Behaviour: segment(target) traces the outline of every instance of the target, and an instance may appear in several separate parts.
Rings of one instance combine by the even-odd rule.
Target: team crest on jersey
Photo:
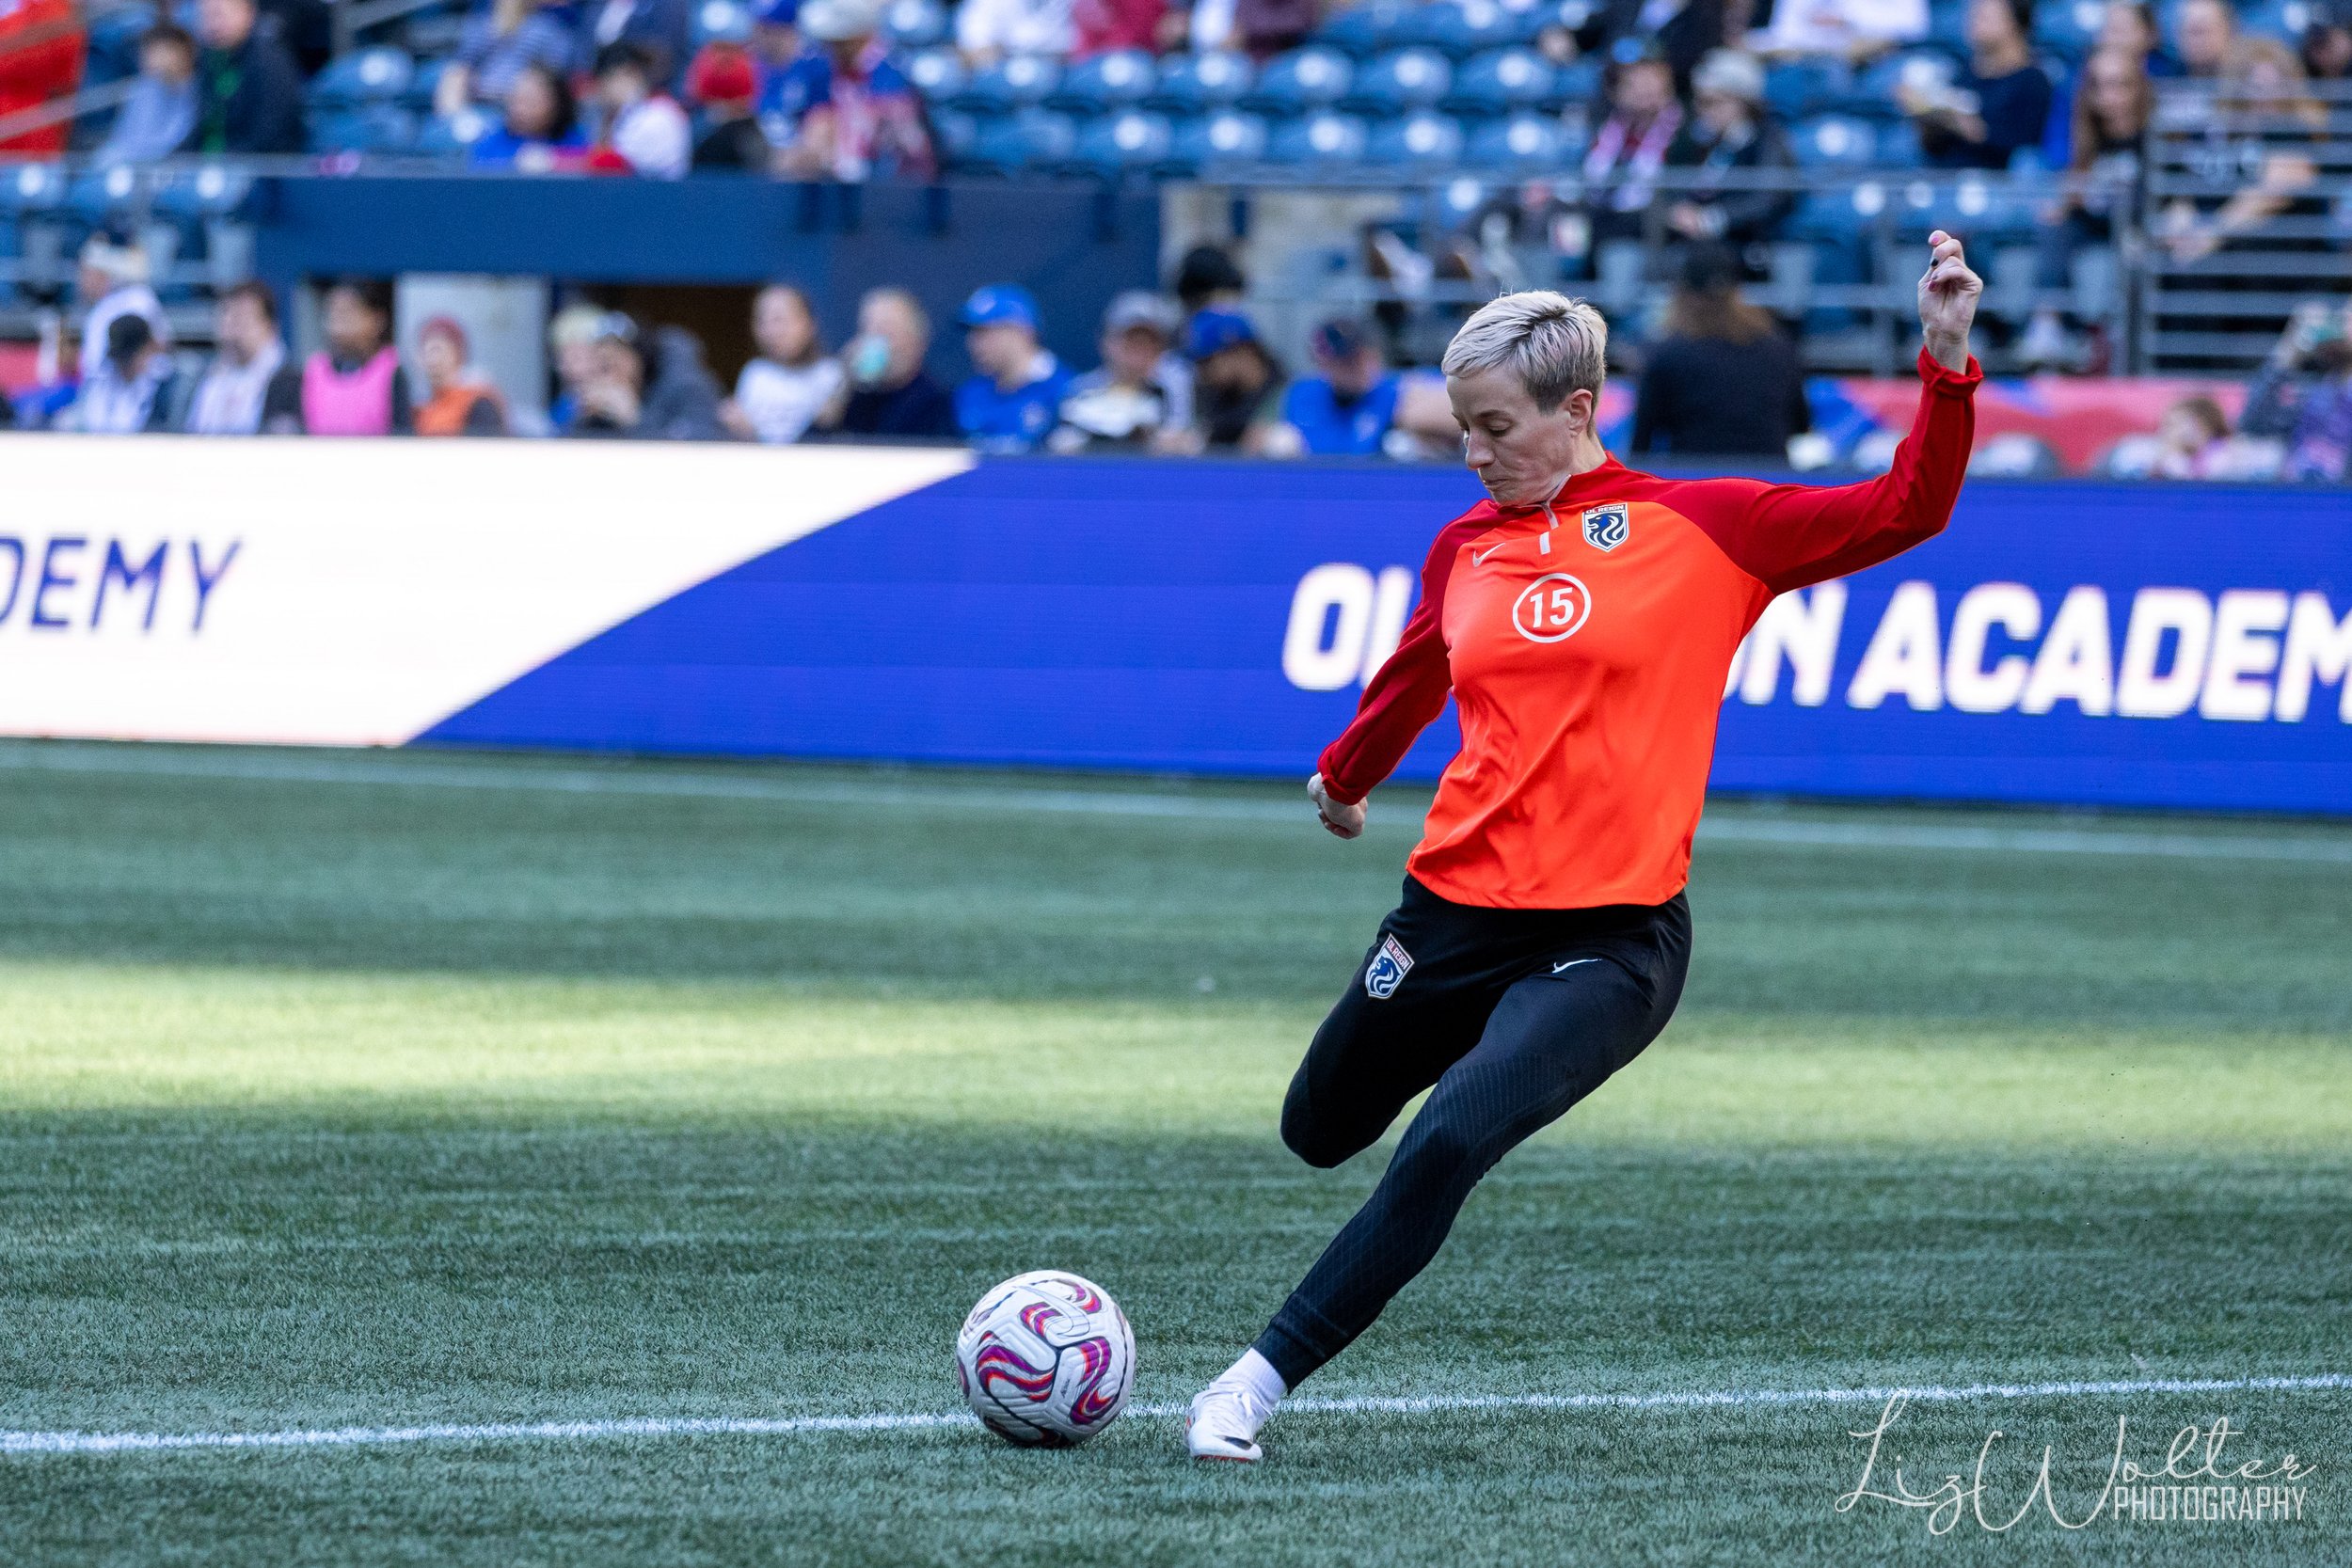
[[[1385,935],[1366,972],[1364,985],[1368,995],[1374,1000],[1387,1000],[1395,993],[1414,961],[1393,935]]]
[[[1612,551],[1627,541],[1629,533],[1629,516],[1627,503],[1617,502],[1588,509],[1581,514],[1581,533],[1586,543],[1604,552]]]

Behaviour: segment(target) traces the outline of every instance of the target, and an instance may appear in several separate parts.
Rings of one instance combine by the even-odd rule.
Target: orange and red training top
[[[1685,887],[1728,670],[1739,644],[1774,595],[1878,563],[1939,532],[1950,517],[1972,446],[1977,362],[1955,374],[1923,352],[1921,412],[1883,477],[1834,489],[1732,478],[1680,482],[1640,473],[1613,461],[1570,478],[1549,503],[1518,508],[1485,501],[1441,530],[1423,567],[1421,599],[1394,652],[1369,681],[1355,720],[1319,759],[1328,795],[1351,804],[1386,778],[1453,692],[1459,710],[1463,748],[1445,771],[1407,871],[1442,898],[1474,906],[1549,910],[1666,902]]]

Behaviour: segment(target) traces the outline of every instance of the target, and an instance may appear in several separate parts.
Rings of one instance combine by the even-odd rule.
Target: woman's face
[[[362,357],[373,354],[382,346],[385,323],[382,315],[352,290],[338,288],[329,293],[325,307],[324,326],[327,341],[338,353],[347,356]]]
[[[505,106],[505,119],[508,130],[519,138],[534,140],[549,138],[553,133],[556,106],[553,90],[544,77],[536,71],[525,71],[517,76],[508,91]]]
[[[786,364],[796,364],[806,356],[816,327],[799,295],[781,288],[763,291],[755,301],[753,327],[755,341],[765,357]]]
[[[2124,59],[2104,53],[2094,57],[2088,69],[2088,86],[2092,112],[2109,135],[2135,135],[2140,129],[2140,96],[2136,87],[2133,71]]]
[[[1665,65],[1653,61],[1643,61],[1625,68],[1620,77],[1613,98],[1613,105],[1618,112],[1631,119],[1645,119],[1661,112],[1672,97],[1672,76]]]
[[[2325,24],[2313,29],[2306,41],[2306,60],[2313,74],[2331,78],[2344,77],[2352,68],[2352,26]]]
[[[1995,46],[2014,41],[2018,37],[2015,16],[2007,0],[1971,0],[1966,15],[1965,32],[1968,42],[1974,47]]]
[[[463,356],[456,344],[443,332],[437,331],[422,337],[418,349],[419,362],[429,383],[436,388],[448,385],[463,368]]]
[[[1702,122],[1716,135],[1721,136],[1744,125],[1749,118],[1749,107],[1745,100],[1734,94],[1701,91],[1695,97],[1694,107]]]
[[[2210,436],[2203,420],[2188,409],[2176,407],[2166,411],[2160,425],[2159,437],[2166,449],[2177,452],[2193,453],[2202,449]]]

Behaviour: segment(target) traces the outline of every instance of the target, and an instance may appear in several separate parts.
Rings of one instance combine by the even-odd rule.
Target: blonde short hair
[[[1443,356],[1441,367],[1447,377],[1467,376],[1506,365],[1516,371],[1538,409],[1558,409],[1575,390],[1589,389],[1597,399],[1605,378],[1607,323],[1589,303],[1549,291],[1524,291],[1502,295],[1475,312],[1455,334]]]

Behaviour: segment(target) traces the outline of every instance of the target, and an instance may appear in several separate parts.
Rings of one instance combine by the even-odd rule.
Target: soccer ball
[[[992,1432],[1023,1447],[1072,1447],[1098,1433],[1116,1418],[1130,1393],[1135,1365],[1134,1337],[1123,1312],[1103,1289],[1073,1274],[1049,1269],[1008,1279],[986,1293],[965,1320],[956,1344],[958,1383],[975,1414]]]

